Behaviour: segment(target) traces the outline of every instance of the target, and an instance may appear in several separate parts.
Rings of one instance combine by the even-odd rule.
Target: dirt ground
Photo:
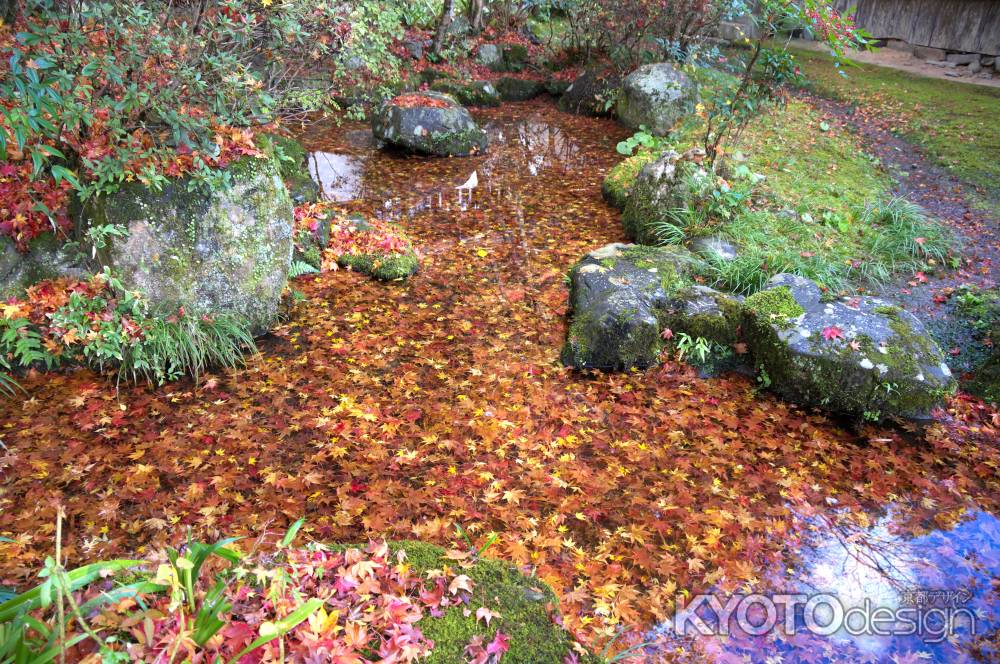
[[[1000,74],[994,74],[990,77],[990,69],[985,69],[979,74],[972,76],[966,73],[967,67],[963,66],[951,69],[929,64],[925,59],[916,57],[911,53],[890,47],[886,47],[870,52],[862,51],[852,53],[851,58],[856,61],[900,70],[924,76],[989,87],[1000,87]],[[819,51],[825,50],[818,42],[806,40],[792,40],[791,45],[804,49]],[[948,72],[959,72],[961,76],[949,76]]]

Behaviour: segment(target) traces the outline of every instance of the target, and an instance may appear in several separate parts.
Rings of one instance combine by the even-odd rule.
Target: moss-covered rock
[[[602,184],[602,195],[607,202],[618,209],[625,209],[629,193],[634,185],[642,168],[656,160],[658,155],[654,151],[644,150],[620,162],[609,171]]]
[[[411,241],[402,229],[395,225],[379,221],[370,223],[363,215],[355,214],[348,217],[349,225],[339,230],[333,244],[335,250],[344,249],[336,259],[341,267],[368,275],[383,281],[390,281],[407,278],[419,271],[419,257]],[[383,251],[383,246],[391,246],[395,249],[390,252]]]
[[[656,244],[660,242],[659,225],[675,223],[676,210],[686,208],[689,204],[691,193],[687,177],[708,177],[707,173],[695,164],[681,160],[677,152],[669,151],[640,168],[639,174],[629,191],[624,208],[622,218],[623,229],[628,237],[641,244]]]
[[[546,80],[545,84],[545,91],[549,94],[555,97],[561,97],[572,84],[573,82],[552,77]]]
[[[742,322],[742,305],[738,296],[720,292],[705,286],[693,285],[680,290],[670,298],[668,306],[660,316],[661,327],[668,328],[674,333],[684,333],[695,339],[702,338],[716,343],[722,346],[731,346],[737,342],[739,329]]]
[[[472,614],[466,615],[464,607],[450,607],[439,617],[427,615],[415,624],[435,646],[425,662],[429,664],[465,664],[467,660],[464,650],[475,635],[482,636],[488,643],[499,629],[509,637],[509,651],[502,656],[504,664],[560,664],[571,651],[573,641],[566,630],[558,626],[558,599],[543,581],[525,576],[509,563],[482,557],[470,567],[460,570],[473,580]],[[423,543],[406,541],[390,544],[391,551],[405,550],[407,561],[416,572],[423,574],[430,570],[439,570],[446,566],[455,569],[457,563],[444,557],[445,551],[439,547]],[[475,617],[475,608],[484,607],[500,615],[488,624]],[[579,661],[596,664],[597,658],[583,657]]]
[[[529,62],[530,56],[529,49],[525,45],[517,43],[511,43],[502,45],[503,66],[504,70],[511,72],[518,72],[523,70]]]
[[[770,388],[788,400],[867,420],[878,420],[892,416],[914,419],[927,419],[933,409],[941,404],[944,397],[955,390],[955,382],[940,350],[914,316],[877,298],[860,297],[834,302],[822,302],[820,290],[812,281],[795,275],[779,274],[770,280],[764,290],[748,298],[744,303],[743,333],[756,364],[766,375]]]
[[[416,273],[419,268],[419,260],[415,254],[411,252],[403,255],[353,254],[344,254],[338,258],[338,264],[343,267],[372,276],[383,281],[389,281],[406,278]]]
[[[492,107],[499,106],[501,102],[501,95],[497,88],[491,82],[483,80],[466,82],[451,79],[435,80],[431,85],[432,90],[450,95],[462,104],[472,106],[481,106]]]
[[[486,148],[488,141],[487,134],[475,122],[469,112],[451,96],[435,92],[406,93],[387,101],[373,119],[373,134],[379,139],[410,151],[439,156],[465,156],[482,152]]]
[[[62,277],[82,278],[86,272],[63,242],[52,233],[45,233],[32,240],[29,244],[27,253],[18,251],[13,240],[6,236],[0,236],[0,297],[21,296],[26,288],[40,281]]]
[[[691,283],[689,276],[697,260],[683,247],[648,247],[613,243],[588,254],[570,270],[570,304],[572,319],[561,355],[563,363],[578,369],[591,368],[614,371],[648,367],[656,364],[662,345],[661,333],[674,296]]]
[[[624,79],[621,92],[618,96],[615,106],[615,114],[623,124],[634,129],[645,127],[650,133],[666,136],[682,117],[693,112],[698,99],[697,86],[685,73],[668,63],[655,63],[641,66]]]
[[[502,99],[506,101],[526,101],[534,98],[541,94],[545,89],[544,84],[539,81],[528,79],[524,79],[508,76],[504,76],[497,81],[496,86]]]
[[[583,115],[607,115],[611,108],[610,103],[613,99],[621,83],[620,77],[614,73],[597,69],[589,69],[585,71],[566,88],[559,100],[559,107],[562,111]]]
[[[137,182],[125,183],[118,191],[88,199],[82,217],[85,225],[117,224],[127,228],[127,237],[114,239],[99,256],[100,264],[111,266],[127,287],[144,293],[154,307],[173,314],[180,306],[193,313],[233,313],[245,319],[255,334],[265,333],[276,320],[281,293],[286,283],[293,247],[293,206],[281,179],[275,158],[246,157],[225,169],[229,185],[212,188],[183,177],[169,182],[159,191]]]
[[[294,205],[316,202],[320,196],[320,187],[310,174],[308,164],[309,153],[303,145],[295,139],[287,136],[273,134],[267,137],[272,142],[279,167],[279,172]]]

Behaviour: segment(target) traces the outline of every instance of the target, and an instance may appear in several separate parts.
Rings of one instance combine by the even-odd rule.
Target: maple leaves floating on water
[[[765,590],[772,571],[795,569],[816,530],[815,513],[850,523],[874,522],[894,502],[892,527],[905,534],[953,527],[970,506],[1000,512],[996,413],[963,397],[950,402],[949,418],[920,433],[872,427],[855,436],[827,418],[778,401],[738,375],[708,381],[673,363],[643,374],[577,374],[558,366],[557,353],[565,334],[565,269],[593,247],[621,239],[619,217],[600,200],[600,183],[625,132],[609,121],[559,115],[541,103],[525,103],[515,117],[560,128],[574,139],[574,161],[529,177],[516,153],[496,144],[488,155],[467,160],[402,159],[378,152],[366,157],[366,199],[351,207],[375,220],[385,200],[398,199],[407,232],[428,251],[421,274],[409,281],[384,284],[347,272],[301,280],[307,297],[300,314],[263,343],[261,360],[244,371],[217,375],[199,387],[182,382],[160,390],[123,389],[119,395],[86,371],[23,382],[32,398],[0,409],[0,533],[17,543],[0,543],[0,571],[12,581],[32,574],[50,547],[47,506],[63,496],[75,524],[66,553],[76,560],[176,542],[178,528],[189,526],[202,535],[253,533],[308,513],[306,531],[317,540],[349,542],[387,536],[451,544],[458,521],[476,538],[499,534],[489,554],[531,568],[556,590],[566,625],[588,643],[602,643],[622,627],[638,631],[672,614],[675,595],[713,588]],[[491,172],[469,206],[422,206],[435,184],[462,183],[470,170],[490,160]],[[347,152],[338,129],[321,147]],[[481,114],[500,123],[510,108]]]

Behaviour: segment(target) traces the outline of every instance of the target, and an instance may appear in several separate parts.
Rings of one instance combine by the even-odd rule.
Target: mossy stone
[[[245,157],[226,168],[227,185],[213,188],[185,177],[170,181],[157,191],[138,182],[125,183],[118,191],[90,198],[84,206],[82,217],[85,225],[119,224],[127,228],[127,237],[114,239],[99,256],[101,265],[109,265],[128,288],[142,292],[157,310],[173,314],[180,307],[197,314],[232,313],[244,318],[255,335],[267,331],[277,319],[281,293],[287,281],[293,246],[293,206],[281,179],[278,165],[273,155],[265,158]]]
[[[436,92],[409,93],[405,103],[394,99],[385,103],[373,119],[372,128],[376,138],[404,149],[420,153],[439,156],[466,156],[483,152],[488,144],[487,134],[476,123],[468,111],[451,96]]]
[[[64,277],[83,278],[87,272],[60,238],[49,232],[36,237],[28,243],[28,252],[22,253],[17,249],[13,240],[6,236],[0,236],[0,297],[20,297],[29,286],[44,280]]]
[[[432,90],[450,95],[463,105],[493,107],[501,105],[501,95],[497,87],[485,80],[466,82],[450,79],[434,81],[430,86]]]
[[[383,256],[371,254],[345,254],[339,257],[338,264],[342,267],[351,269],[383,281],[391,281],[399,279],[404,279],[416,273],[419,268],[419,261],[415,253],[410,252],[400,256]]]
[[[629,194],[642,168],[657,159],[657,154],[649,150],[644,150],[620,162],[609,171],[602,184],[602,194],[605,200],[614,207],[623,210],[626,205]]]
[[[474,636],[482,636],[485,642],[491,641],[498,630],[509,636],[510,650],[503,655],[504,664],[561,664],[573,648],[573,641],[568,632],[557,624],[558,599],[549,586],[539,579],[527,577],[508,562],[483,557],[467,568],[458,569],[455,561],[446,558],[444,548],[412,540],[389,543],[391,553],[405,551],[407,562],[418,575],[448,567],[456,573],[467,574],[473,581],[472,602],[469,607],[454,606],[446,609],[439,618],[428,614],[415,624],[426,638],[434,642],[434,648],[423,662],[430,664],[465,664],[468,660],[464,650]],[[500,615],[487,624],[475,617],[475,609],[485,607]],[[589,655],[579,658],[581,663],[598,664],[598,658]],[[464,612],[467,608],[473,609],[469,616]],[[333,548],[348,548],[342,545]]]
[[[670,309],[671,297],[692,283],[689,277],[696,259],[683,247],[650,247],[613,243],[589,253],[569,271],[571,320],[560,358],[564,364],[578,369],[593,368],[610,371],[620,371],[632,368],[647,368],[656,364],[663,342],[661,335],[664,316]]]
[[[832,302],[823,301],[815,284],[809,289],[801,276],[775,275],[764,290],[747,298],[744,304],[743,333],[755,362],[768,376],[771,389],[791,401],[860,419],[875,421],[888,417],[924,420],[955,388],[955,382],[940,350],[914,316],[877,298],[862,297]]]
[[[660,224],[673,224],[675,211],[688,206],[690,194],[682,173],[683,169],[692,168],[697,172],[697,167],[686,162],[679,162],[677,152],[670,151],[642,166],[637,177],[628,194],[622,216],[623,230],[628,237],[640,244],[657,244],[661,241],[657,231]]]
[[[506,101],[526,101],[534,98],[541,94],[544,90],[544,84],[537,80],[516,78],[511,76],[504,76],[497,80],[496,87],[502,99]]]
[[[272,143],[278,163],[280,174],[294,205],[316,202],[320,196],[320,188],[310,174],[308,166],[309,153],[303,145],[295,139],[290,137],[276,134],[271,134],[266,137]]]
[[[621,92],[616,101],[615,111],[619,120],[628,127],[635,129],[643,127],[653,134],[666,136],[682,117],[693,112],[698,97],[696,84],[686,74],[669,63],[654,63],[641,66],[624,79]]]

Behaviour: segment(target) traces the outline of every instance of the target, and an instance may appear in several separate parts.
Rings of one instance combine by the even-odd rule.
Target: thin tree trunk
[[[451,22],[454,6],[454,0],[444,0],[442,12],[438,25],[432,48],[432,52],[437,56],[443,47],[448,28]]]
[[[469,0],[468,11],[468,19],[473,33],[478,33],[482,31],[483,27],[483,20],[484,0]]]

